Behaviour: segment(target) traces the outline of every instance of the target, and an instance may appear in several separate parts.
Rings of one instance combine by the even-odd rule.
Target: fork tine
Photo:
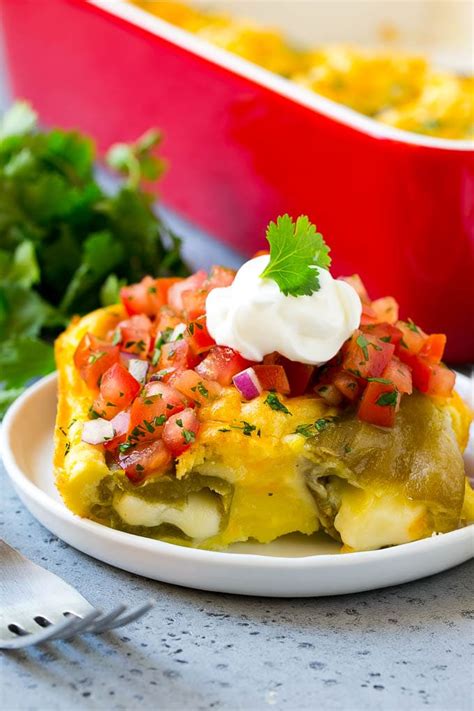
[[[23,635],[15,637],[9,640],[0,640],[0,648],[7,649],[19,649],[27,646],[44,643],[53,639],[62,634],[75,623],[69,617],[62,622],[42,629],[40,632]]]
[[[154,605],[154,601],[150,600],[149,601],[140,606],[137,607],[127,614],[123,616],[116,619],[108,625],[103,627],[101,625],[98,633],[107,631],[126,625],[142,616],[148,612]],[[95,632],[95,630],[91,630],[91,632]]]
[[[71,626],[54,634],[50,638],[51,640],[56,639],[67,640],[75,636],[79,633],[87,631],[87,629],[98,616],[102,614],[100,610],[95,609],[82,618],[69,618],[71,621]]]
[[[120,615],[127,609],[127,605],[121,604],[115,608],[108,614],[99,619],[94,621],[94,623],[88,631],[88,632],[93,633],[100,633],[106,629],[108,629],[110,624]]]

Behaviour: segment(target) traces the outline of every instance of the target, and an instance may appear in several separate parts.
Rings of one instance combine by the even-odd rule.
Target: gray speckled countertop
[[[96,606],[110,607],[119,602],[139,603],[153,596],[158,604],[146,618],[115,633],[56,643],[22,652],[1,654],[0,706],[4,711],[139,710],[184,710],[217,709],[251,711],[270,708],[288,711],[322,709],[352,711],[430,709],[460,711],[472,710],[472,666],[474,605],[472,595],[474,561],[435,577],[406,585],[352,596],[303,600],[282,600],[238,597],[192,591],[142,579],[99,562],[69,547],[37,523],[18,500],[0,464],[2,517],[0,535],[21,552],[74,585]],[[203,266],[214,260],[235,265],[237,257],[211,243],[193,230],[186,242],[186,255]],[[8,103],[0,58],[0,109]],[[183,224],[176,226],[181,233],[186,230]]]
[[[121,601],[139,603],[153,596],[157,605],[144,620],[100,637],[85,637],[73,642],[57,642],[37,649],[3,654],[0,705],[4,711],[133,710],[137,709],[184,710],[217,709],[251,711],[269,708],[288,711],[323,709],[351,711],[428,709],[459,711],[472,710],[472,665],[474,609],[472,591],[474,561],[445,573],[410,584],[352,596],[299,600],[281,600],[230,596],[193,591],[146,580],[105,565],[69,547],[37,523],[19,501],[2,470],[3,518],[0,535],[18,550],[78,588],[93,604],[109,607]]]

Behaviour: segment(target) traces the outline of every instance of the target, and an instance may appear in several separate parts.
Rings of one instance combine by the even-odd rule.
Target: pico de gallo
[[[163,471],[195,442],[199,434],[199,408],[219,396],[223,387],[236,387],[244,400],[249,400],[268,390],[288,398],[308,394],[322,399],[332,406],[354,409],[359,419],[376,426],[389,428],[393,426],[402,397],[409,397],[414,387],[428,396],[450,397],[456,375],[441,362],[447,337],[441,334],[428,335],[412,321],[398,320],[398,304],[391,296],[371,301],[360,278],[356,275],[344,279],[355,289],[362,303],[362,314],[359,327],[330,361],[319,367],[292,361],[276,352],[266,355],[261,362],[251,362],[231,348],[215,344],[206,326],[206,298],[212,289],[230,286],[236,274],[232,270],[217,266],[208,273],[200,271],[185,279],[146,277],[139,283],[121,288],[121,300],[127,315],[104,340],[87,333],[78,345],[74,358],[75,367],[96,398],[90,411],[91,419],[84,427],[83,440],[103,446],[132,481],[139,482],[150,472]]]

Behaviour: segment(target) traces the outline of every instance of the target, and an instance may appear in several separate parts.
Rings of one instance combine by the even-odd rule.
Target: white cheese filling
[[[173,525],[180,529],[184,534],[194,539],[205,539],[218,534],[220,528],[221,516],[217,497],[209,492],[189,493],[186,504],[180,508],[175,507],[168,503],[150,502],[133,494],[128,493],[116,498],[113,505],[119,516],[127,525],[134,526],[155,527],[165,523]]]

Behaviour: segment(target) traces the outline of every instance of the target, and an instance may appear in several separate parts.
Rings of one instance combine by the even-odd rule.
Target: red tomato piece
[[[176,314],[171,307],[167,306],[163,306],[159,310],[155,324],[155,332],[160,333],[169,329],[173,330],[176,326],[182,322],[180,318]]]
[[[345,397],[351,401],[357,400],[361,391],[361,386],[359,380],[353,375],[339,368],[334,375],[333,380],[334,384]]]
[[[394,324],[397,322],[399,309],[398,304],[394,298],[390,296],[387,296],[371,302],[371,307],[374,312],[379,323],[385,323]]]
[[[292,361],[281,356],[279,362],[283,367],[289,383],[291,397],[303,395],[308,389],[310,382],[315,370],[314,366],[298,362]]]
[[[203,406],[219,395],[221,391],[221,387],[217,382],[206,380],[193,370],[188,369],[180,372],[171,377],[171,381],[172,386],[190,400],[192,400]]]
[[[427,358],[420,355],[417,356],[407,353],[404,358],[404,362],[411,368],[412,373],[413,385],[421,392],[429,395],[443,397],[451,397],[455,382],[455,373],[441,363],[439,364],[430,362]]]
[[[205,379],[217,381],[221,386],[227,386],[231,384],[233,376],[253,364],[245,359],[237,352],[230,348],[222,346],[214,346],[209,352],[202,362],[197,365],[195,369],[198,374]]]
[[[399,406],[401,396],[392,385],[384,384],[377,382],[369,382],[363,393],[358,412],[359,419],[366,422],[383,427],[392,427],[395,422],[395,416]]]
[[[377,317],[376,313],[372,307],[370,303],[366,303],[362,302],[362,309],[361,318],[360,322],[361,326],[366,326],[370,324],[374,324],[377,323]]]
[[[201,289],[183,291],[181,296],[182,300],[183,310],[186,320],[191,321],[196,319],[205,314],[206,310],[206,301],[209,291],[208,289],[200,288]]]
[[[195,413],[190,407],[181,412],[170,417],[166,423],[163,432],[163,441],[174,457],[178,457],[192,445],[195,441],[200,427],[198,418]]]
[[[128,370],[118,363],[116,363],[103,374],[100,386],[100,393],[102,397],[107,403],[111,403],[119,407],[120,410],[124,409],[129,406],[140,390],[140,383],[130,374]]]
[[[366,303],[370,303],[370,299],[367,291],[359,275],[355,274],[350,276],[344,277],[340,277],[341,280],[351,285],[357,293],[363,304]]]
[[[205,271],[201,270],[185,279],[183,279],[171,286],[168,292],[168,303],[175,312],[179,314],[183,311],[183,305],[182,296],[185,291],[192,291],[201,288],[203,284],[207,279],[207,275]]]
[[[407,351],[412,354],[418,354],[423,346],[427,338],[427,334],[425,333],[411,321],[407,322],[402,321],[398,321],[396,325],[398,329],[402,332],[402,337],[398,345],[397,354],[404,361],[404,355]]]
[[[162,440],[157,440],[152,442],[146,443],[130,449],[119,455],[119,463],[129,479],[134,482],[138,482],[151,475],[156,474],[164,474],[168,469],[172,459],[171,454]]]
[[[194,354],[199,355],[208,351],[211,347],[215,345],[215,341],[210,335],[207,329],[206,316],[202,316],[188,324],[186,335],[186,339],[189,344],[191,349]]]
[[[290,395],[290,385],[284,368],[280,365],[257,365],[253,366],[255,372],[263,390],[275,391],[286,395]]]
[[[74,363],[82,378],[90,389],[97,389],[102,375],[107,370],[115,363],[119,362],[119,348],[88,333],[83,336],[74,353]]]
[[[427,338],[419,352],[419,355],[427,358],[431,362],[438,363],[442,360],[446,344],[446,334],[430,334]]]
[[[147,316],[142,314],[132,316],[131,318],[118,324],[118,328],[121,337],[120,350],[132,353],[138,357],[145,358],[150,350],[152,343],[152,323]]]
[[[185,370],[192,367],[196,364],[197,360],[187,340],[182,339],[168,343],[165,343],[161,348],[161,352],[158,364],[158,369],[161,370],[175,369],[175,371]]]
[[[92,413],[102,418],[109,420],[113,419],[119,412],[119,407],[115,404],[107,400],[100,394],[95,400],[92,406]]]
[[[153,381],[146,384],[139,396],[135,399],[131,407],[128,440],[133,443],[156,439],[161,436],[164,424],[171,415],[181,411],[187,406],[187,402],[183,395],[174,388],[164,382]]]
[[[412,375],[411,370],[408,365],[407,365],[394,356],[393,356],[382,374],[382,378],[391,382],[400,393],[405,394],[411,394],[413,389],[412,382]]]
[[[402,333],[400,329],[388,323],[375,323],[369,325],[361,326],[361,330],[365,333],[378,338],[381,340],[397,345],[402,337]]]
[[[380,339],[358,330],[353,335],[348,343],[344,346],[343,368],[357,377],[366,378],[380,376],[393,355],[395,348],[393,344],[382,341]]]
[[[204,285],[209,290],[216,288],[221,288],[230,286],[234,280],[236,272],[234,270],[222,266],[214,265],[211,269],[210,274]]]

